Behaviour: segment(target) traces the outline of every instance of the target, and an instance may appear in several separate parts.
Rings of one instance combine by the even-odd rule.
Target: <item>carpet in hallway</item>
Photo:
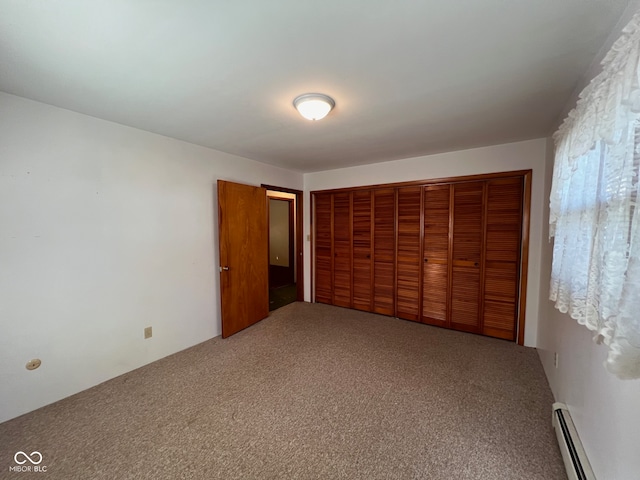
[[[269,310],[271,311],[275,310],[291,303],[295,302],[297,297],[297,285],[295,284],[288,285],[272,289],[269,290],[269,303],[270,301]]]

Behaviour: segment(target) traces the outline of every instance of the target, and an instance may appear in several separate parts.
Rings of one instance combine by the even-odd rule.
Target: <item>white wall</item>
[[[222,179],[258,185],[262,183],[297,189],[303,188],[302,175],[245,159],[2,93],[0,97],[0,422],[12,418],[220,334],[218,278],[217,205],[216,179]],[[42,366],[36,371],[27,371],[24,364],[32,358],[41,358]],[[143,328],[152,325],[154,338],[143,340]]]
[[[593,343],[593,334],[568,316],[557,311],[548,299],[548,290],[551,270],[552,244],[544,241],[542,253],[542,268],[540,295],[540,318],[538,336],[538,351],[556,400],[567,404],[597,478],[611,480],[634,480],[640,478],[640,380],[623,381],[608,373],[603,365],[607,354],[607,346]],[[547,152],[547,175],[545,200],[550,192],[553,160],[553,143],[549,140]],[[548,202],[544,203],[543,237],[548,239],[548,221],[549,213]],[[557,351],[559,356],[558,369],[554,365],[554,355]]]
[[[545,170],[545,138],[527,141],[413,158],[342,169],[306,174],[304,175],[305,201],[305,238],[310,232],[310,205],[309,192],[317,190],[417,180],[441,178],[486,173],[532,169],[532,187],[531,220],[527,295],[525,338],[525,346],[535,346],[537,339],[539,286],[540,282],[540,252],[542,237],[542,216]],[[311,298],[310,281],[310,241],[305,243],[305,298],[308,302]]]

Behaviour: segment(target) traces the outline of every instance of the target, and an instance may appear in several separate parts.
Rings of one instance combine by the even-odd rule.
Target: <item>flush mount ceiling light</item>
[[[296,108],[303,117],[309,120],[319,120],[323,118],[334,108],[335,104],[334,100],[327,95],[311,93],[301,95],[295,98],[293,102],[294,107]]]

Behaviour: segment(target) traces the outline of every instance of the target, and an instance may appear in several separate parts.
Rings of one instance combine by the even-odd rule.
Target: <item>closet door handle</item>
[[[479,263],[477,262],[475,262],[474,265],[474,266],[478,267],[476,266],[479,266]]]
[[[429,261],[428,260],[426,257],[424,260],[425,263]]]

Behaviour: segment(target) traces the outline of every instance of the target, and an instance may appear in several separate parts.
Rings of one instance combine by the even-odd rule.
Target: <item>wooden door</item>
[[[397,189],[397,238],[396,261],[396,277],[397,281],[396,296],[397,305],[396,316],[400,318],[416,321],[420,321],[421,287],[421,265],[422,261],[421,246],[421,232],[422,186],[402,187]]]
[[[266,189],[218,180],[218,212],[222,337],[225,338],[267,317],[269,312],[268,279],[268,226]]]
[[[333,196],[329,193],[320,193],[314,195],[314,233],[315,264],[314,266],[315,278],[314,282],[315,288],[315,302],[332,304],[333,276],[333,223],[332,219],[333,205]]]
[[[487,181],[485,271],[484,279],[483,325],[482,334],[512,340],[516,339],[516,325],[522,222],[523,177],[491,180]]]
[[[372,273],[373,269],[372,248],[372,191],[353,191],[353,308],[360,310],[369,311],[373,311],[372,302]]]
[[[332,302],[335,306],[351,307],[352,301],[352,237],[351,230],[352,226],[351,211],[351,193],[333,193],[333,250],[334,254]]]
[[[423,195],[424,213],[423,284],[422,322],[439,326],[447,326],[449,317],[448,313],[450,266],[450,199],[451,186],[447,184],[425,186]]]
[[[470,182],[466,183],[453,184],[453,213],[452,264],[451,295],[451,312],[450,325],[454,329],[477,333],[481,332],[480,310],[483,251],[483,237],[484,231],[483,216],[484,182]]]
[[[374,259],[374,312],[391,316],[395,315],[395,188],[383,188],[374,190],[374,249],[373,253]]]

